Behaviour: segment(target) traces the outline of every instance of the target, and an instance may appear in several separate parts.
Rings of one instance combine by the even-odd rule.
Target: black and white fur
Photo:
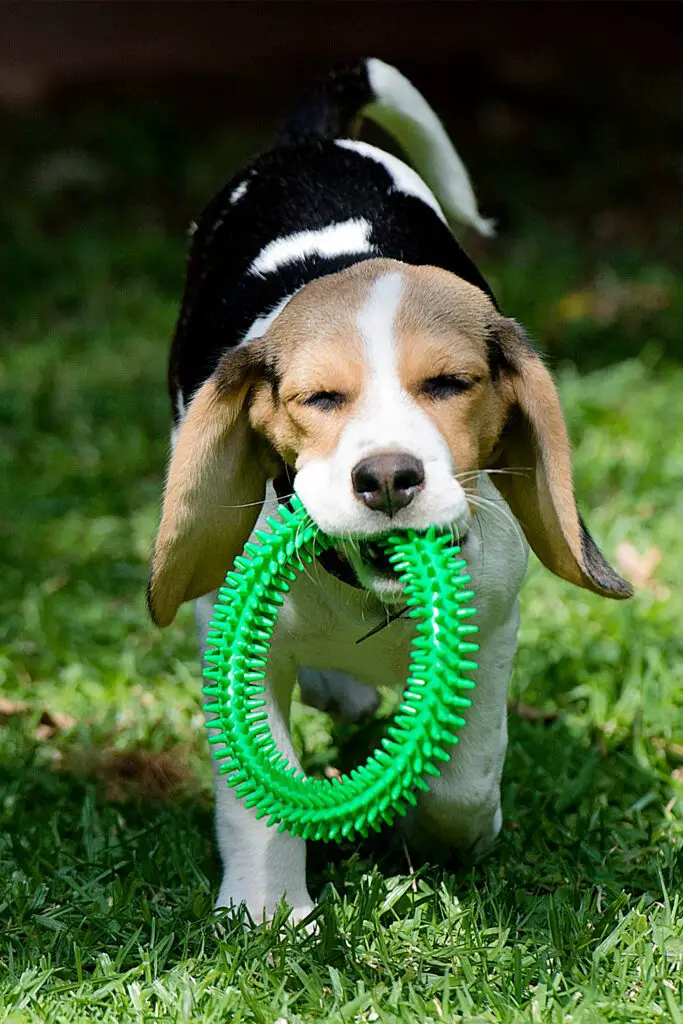
[[[175,419],[180,419],[192,394],[213,370],[226,349],[262,335],[289,299],[309,281],[380,255],[410,264],[439,266],[491,293],[481,274],[456,241],[447,224],[447,217],[490,234],[491,224],[479,216],[468,175],[438,118],[413,86],[399,71],[374,58],[334,74],[285,122],[277,146],[261,156],[228,183],[205,209],[192,239],[185,293],[170,360],[169,381]],[[429,169],[439,200],[413,168],[375,146],[346,137],[360,113],[395,131],[424,173]]]
[[[168,371],[176,435],[183,424],[190,402],[229,348],[248,346],[268,330],[293,296],[312,281],[378,256],[401,264],[441,267],[491,296],[486,282],[456,241],[448,224],[456,221],[488,234],[491,225],[480,217],[466,171],[437,117],[414,87],[396,70],[373,58],[332,76],[288,118],[276,146],[235,177],[207,207],[193,236],[184,298]],[[414,840],[479,851],[490,845],[501,828],[500,783],[507,741],[506,698],[518,627],[517,595],[526,569],[527,549],[515,523],[485,474],[478,484],[484,504],[467,539],[467,560],[476,583],[481,647],[475,700],[456,755],[430,787],[408,827]],[[296,761],[288,730],[289,704],[297,673],[305,702],[355,719],[375,709],[377,686],[400,687],[406,675],[411,628],[399,619],[360,646],[357,639],[387,617],[381,591],[368,585],[360,573],[344,582],[344,574],[318,566],[292,589],[279,619],[267,672],[272,730],[280,748]],[[297,474],[293,484],[315,519],[328,530],[362,533],[365,512],[334,494],[335,481],[369,441],[399,440],[443,470],[444,482],[431,487],[436,501],[447,501],[439,516],[467,533],[469,516],[463,490],[451,474],[447,454],[422,415],[408,408],[392,375],[392,318],[401,293],[400,272],[380,278],[358,316],[358,327],[366,340],[377,398],[368,404],[365,434],[346,434],[350,451],[340,449],[327,464]],[[255,921],[263,920],[285,896],[298,920],[313,909],[306,886],[304,841],[265,827],[219,778],[216,788],[216,828],[225,871],[218,898],[218,907],[245,905]],[[372,118],[396,136],[423,175],[381,150],[350,137],[359,114]],[[200,641],[205,640],[215,595],[210,592],[195,602]],[[435,517],[426,492],[419,517],[405,524],[427,526]],[[257,529],[275,500],[271,486]]]

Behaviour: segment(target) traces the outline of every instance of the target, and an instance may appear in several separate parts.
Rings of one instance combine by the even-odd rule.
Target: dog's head
[[[501,316],[483,291],[442,270],[376,259],[309,283],[289,301],[262,336],[226,353],[214,374],[195,394],[178,435],[170,467],[149,589],[150,607],[156,623],[170,623],[180,603],[216,588],[250,534],[263,502],[266,481],[283,461],[290,467],[294,487],[314,520],[328,533],[341,537],[360,582],[386,601],[396,600],[398,584],[370,540],[392,529],[447,524],[462,537],[476,512],[476,473],[483,469],[495,470],[491,478],[512,509],[533,549],[546,566],[564,579],[608,597],[627,598],[632,590],[605,562],[581,520],[574,499],[568,435],[552,378],[516,323]]]

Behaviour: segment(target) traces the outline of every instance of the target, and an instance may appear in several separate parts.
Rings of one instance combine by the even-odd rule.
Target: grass
[[[222,132],[196,142],[163,111],[107,111],[106,119],[87,112],[20,116],[7,129],[14,142],[1,155],[4,301],[0,366],[0,544],[0,667],[5,703],[0,708],[0,1018],[1,1022],[305,1022],[680,1022],[683,1018],[683,664],[680,525],[683,512],[683,371],[677,363],[683,289],[670,267],[671,224],[656,219],[647,240],[636,232],[599,244],[579,213],[605,204],[616,169],[601,162],[595,186],[575,175],[565,194],[571,215],[555,217],[547,193],[522,180],[505,217],[511,230],[481,257],[506,307],[551,347],[576,451],[576,488],[591,528],[611,558],[631,543],[641,587],[630,604],[608,603],[560,582],[534,563],[524,589],[522,640],[511,694],[524,712],[513,715],[505,782],[505,827],[495,852],[481,864],[424,865],[411,875],[402,851],[381,843],[311,850],[311,888],[320,898],[318,936],[308,937],[285,924],[248,930],[231,917],[217,935],[211,910],[220,872],[213,843],[208,759],[200,724],[197,656],[188,608],[170,631],[158,634],[145,617],[143,595],[166,452],[165,357],[179,297],[184,251],[183,223],[251,142]],[[297,712],[297,730],[310,765],[351,754],[364,737],[334,730],[317,714]],[[491,194],[506,195],[505,173],[488,172]],[[645,557],[653,547],[664,555],[654,572]]]

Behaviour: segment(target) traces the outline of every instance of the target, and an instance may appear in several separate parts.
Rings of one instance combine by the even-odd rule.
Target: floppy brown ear
[[[219,369],[194,395],[177,437],[168,472],[161,519],[156,541],[148,589],[148,605],[154,622],[161,626],[169,625],[182,602],[202,595],[221,585],[227,570],[248,539],[259,513],[264,496],[267,472],[260,459],[259,442],[250,425],[244,403],[251,382],[242,355],[235,353],[227,356]]]
[[[492,474],[491,479],[510,506],[537,557],[552,571],[568,581],[607,597],[621,599],[632,596],[632,587],[611,568],[595,544],[580,516],[575,502],[571,464],[571,450],[562,409],[551,375],[514,321],[505,321],[498,339],[506,368],[505,377],[513,395],[513,402],[509,418],[501,436],[493,464],[498,469],[511,471]]]

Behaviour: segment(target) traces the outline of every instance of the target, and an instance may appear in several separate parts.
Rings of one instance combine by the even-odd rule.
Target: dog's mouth
[[[388,578],[397,579],[397,575],[392,564],[389,559],[389,555],[383,543],[378,539],[360,541],[358,545],[358,555],[360,560],[364,567],[373,573]]]
[[[384,596],[397,596],[402,590],[400,579],[391,561],[386,547],[381,538],[377,537],[358,541],[354,546],[354,550],[347,552],[348,559],[352,566],[361,584],[369,589],[380,593]],[[454,536],[451,542],[453,546],[458,545],[461,549],[466,542],[469,531],[465,531],[461,536]]]

